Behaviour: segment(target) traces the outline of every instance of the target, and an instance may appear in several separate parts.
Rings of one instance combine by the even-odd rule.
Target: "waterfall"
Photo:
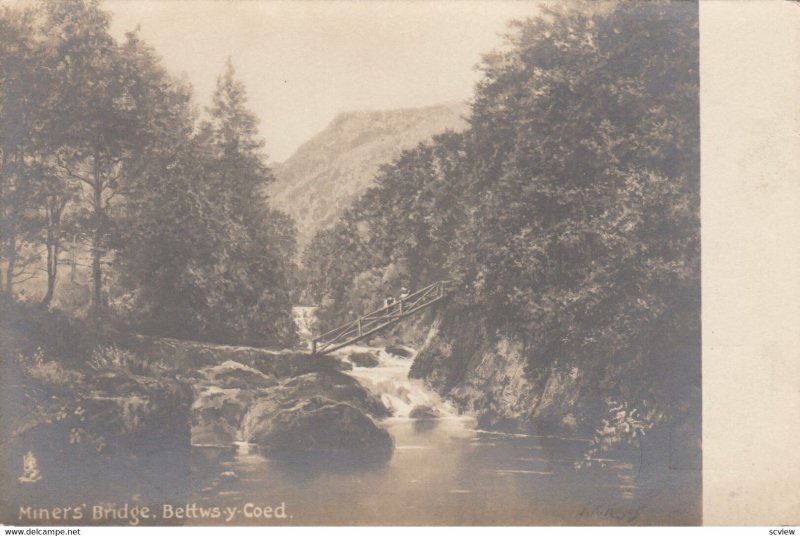
[[[384,405],[391,410],[393,416],[401,418],[415,417],[432,418],[449,418],[458,417],[458,412],[450,403],[444,400],[421,380],[409,378],[409,372],[414,359],[398,357],[378,348],[366,346],[350,346],[336,353],[348,361],[350,356],[361,352],[375,355],[378,359],[378,365],[374,367],[365,367],[354,365],[353,369],[347,372],[366,388],[381,398]]]
[[[360,345],[351,345],[333,353],[337,357],[353,364],[352,370],[346,372],[374,394],[380,397],[384,405],[389,408],[394,417],[403,418],[413,417],[436,418],[458,417],[458,413],[452,405],[444,400],[420,380],[409,378],[409,372],[414,358],[403,358],[387,352],[382,348]],[[300,337],[305,341],[310,341],[313,337],[317,322],[316,307],[302,306],[294,306],[293,317]],[[371,367],[360,366],[350,357],[358,353],[370,354],[379,360],[377,366]]]
[[[292,311],[293,319],[297,328],[297,332],[302,340],[308,342],[313,338],[315,328],[317,323],[316,312],[317,307],[309,306],[293,306]]]

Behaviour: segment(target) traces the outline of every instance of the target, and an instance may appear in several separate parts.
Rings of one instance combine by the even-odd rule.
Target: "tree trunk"
[[[46,244],[47,252],[47,291],[41,303],[45,307],[49,307],[53,297],[57,280],[58,266],[60,252],[61,218],[66,202],[58,197],[51,199],[47,208],[48,212],[48,217],[47,240]]]
[[[52,241],[52,230],[48,227],[47,234],[47,245],[46,243],[47,255],[46,265],[47,273],[47,290],[41,304],[45,308],[49,307],[53,297],[54,292],[57,268],[57,262],[56,255]]]
[[[10,202],[8,212],[3,214],[5,220],[3,223],[3,239],[2,243],[6,249],[6,258],[7,262],[5,278],[5,286],[4,291],[9,297],[13,299],[13,274],[16,262],[16,234],[17,230],[16,211],[16,203]],[[2,194],[9,195],[6,191],[6,178],[5,174],[8,167],[9,158],[7,153],[4,149],[2,159],[3,175],[2,179],[3,189]]]
[[[4,209],[6,191],[5,187],[6,179],[6,166],[8,158],[7,152],[4,148],[0,147],[0,151],[2,151],[2,159],[0,159],[0,256],[2,256],[2,245],[5,244],[5,232],[4,228],[6,223],[6,213]],[[2,269],[0,269],[0,294],[4,293],[4,283],[5,279],[2,275]]]
[[[94,218],[94,226],[92,240],[92,301],[91,308],[93,316],[98,316],[105,305],[102,293],[102,270],[101,265],[102,253],[102,242],[103,216],[102,193],[103,189],[102,178],[97,157],[95,155],[94,164],[94,178],[92,186],[93,190]]]
[[[11,298],[13,298],[13,275],[16,264],[17,257],[16,224],[16,215],[13,210],[7,226],[8,237],[6,242],[7,248],[7,262],[5,282],[5,293]]]
[[[7,252],[6,280],[5,291],[9,298],[13,299],[13,281],[17,258],[17,232],[19,209],[19,191],[20,186],[19,171],[20,152],[18,148],[13,157],[14,164],[13,173],[16,173],[16,182],[14,190],[15,195],[11,200],[12,202],[10,207],[6,224],[6,231],[8,235],[6,240]],[[7,163],[4,158],[4,168]]]
[[[73,234],[72,243],[70,250],[70,261],[71,265],[70,278],[70,282],[74,284],[76,280],[77,266],[77,234]]]

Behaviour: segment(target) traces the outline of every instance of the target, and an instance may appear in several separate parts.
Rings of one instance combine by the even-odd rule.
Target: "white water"
[[[316,311],[317,307],[309,306],[294,306],[292,309],[292,314],[294,322],[297,328],[297,332],[302,341],[309,343],[314,336],[318,322],[317,323]]]
[[[334,355],[353,364],[353,369],[347,372],[366,388],[379,397],[395,418],[408,418],[414,407],[427,408],[439,418],[459,418],[458,413],[450,403],[445,401],[421,381],[409,378],[409,373],[414,357],[404,358],[387,353],[384,349],[362,345],[351,345],[336,351]],[[316,307],[302,306],[294,306],[292,312],[299,336],[305,341],[310,341],[314,336],[318,323],[316,315]],[[379,363],[377,367],[362,367],[353,362],[349,357],[355,353],[368,353],[378,357]],[[414,349],[407,348],[414,355]]]
[[[368,346],[354,345],[335,352],[339,356],[350,362],[349,356],[354,353],[365,352],[377,356],[379,363],[377,367],[361,367],[354,364],[353,369],[346,373],[356,379],[366,388],[379,397],[395,418],[407,418],[415,407],[424,407],[429,409],[440,418],[459,418],[458,412],[451,404],[443,399],[420,380],[409,378],[409,372],[414,358],[402,358],[388,353],[384,350]]]

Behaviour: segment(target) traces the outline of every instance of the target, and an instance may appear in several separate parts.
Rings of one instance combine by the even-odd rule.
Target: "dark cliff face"
[[[452,307],[441,310],[435,317],[415,359],[409,375],[423,380],[443,396],[451,400],[462,410],[475,413],[481,428],[512,431],[537,431],[589,437],[597,434],[605,422],[615,422],[617,400],[636,399],[642,385],[659,384],[666,377],[681,376],[673,369],[685,367],[677,360],[672,369],[654,370],[647,366],[641,354],[624,362],[610,364],[601,359],[570,359],[562,357],[546,363],[532,362],[531,342],[517,337],[490,332],[479,315]],[[665,427],[680,430],[682,448],[699,441],[700,387],[689,382],[672,382],[655,397],[655,406],[649,401],[638,407],[626,406],[627,416],[616,424],[621,428],[641,425],[647,429]]]
[[[449,312],[438,316],[418,354],[411,370],[411,376],[422,379],[440,393],[456,403],[461,409],[475,413],[482,428],[513,431],[548,430],[571,434],[579,432],[586,434],[591,431],[590,423],[597,412],[596,407],[603,402],[585,388],[585,375],[578,366],[555,363],[540,367],[531,367],[528,363],[524,342],[515,338],[488,333],[480,318],[469,314]]]
[[[463,411],[472,413],[477,417],[479,429],[561,435],[592,439],[586,443],[586,459],[606,457],[608,452],[630,452],[646,466],[669,464],[670,468],[699,470],[701,466],[701,398],[699,384],[689,381],[671,382],[647,403],[634,395],[642,392],[637,386],[662,384],[665,377],[691,377],[696,372],[677,359],[669,369],[651,370],[641,354],[622,363],[610,364],[600,359],[569,360],[562,358],[546,363],[531,362],[532,349],[529,341],[490,332],[478,314],[448,306],[437,313],[414,361],[409,376],[421,379]],[[696,350],[688,346],[679,350],[691,354]],[[625,402],[626,398],[639,401],[636,405]]]

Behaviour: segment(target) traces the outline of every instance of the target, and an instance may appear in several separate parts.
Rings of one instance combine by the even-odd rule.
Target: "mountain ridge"
[[[333,224],[343,212],[371,185],[380,166],[392,161],[404,150],[409,149],[439,133],[449,130],[459,131],[466,128],[469,105],[457,101],[416,108],[404,108],[389,110],[358,110],[338,113],[324,129],[305,142],[285,161],[272,165],[276,180],[266,188],[272,207],[281,209],[293,217],[298,226],[298,246],[301,253],[317,231]]]

